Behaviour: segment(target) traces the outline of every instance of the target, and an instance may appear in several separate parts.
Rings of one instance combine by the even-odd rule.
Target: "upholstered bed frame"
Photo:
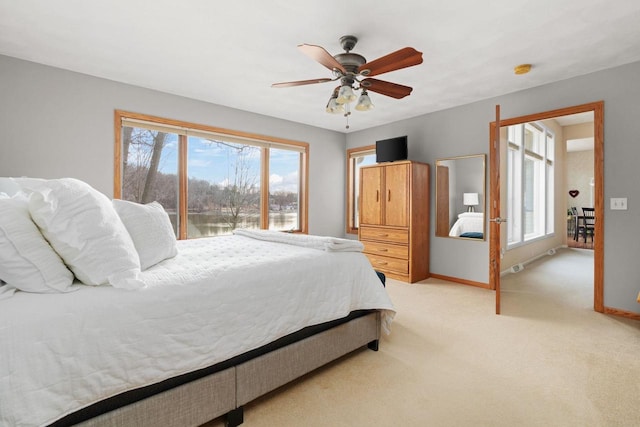
[[[133,424],[138,427],[174,427],[197,426],[224,415],[227,426],[237,426],[243,423],[243,406],[255,399],[338,358],[366,345],[373,350],[378,350],[381,326],[381,313],[377,311],[358,311],[343,319],[307,328],[254,351],[242,355],[204,370],[110,399],[60,419],[50,426],[78,425],[84,427],[120,427]]]

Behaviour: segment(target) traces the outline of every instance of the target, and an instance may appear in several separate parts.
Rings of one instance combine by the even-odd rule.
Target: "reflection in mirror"
[[[465,238],[479,240],[485,240],[485,230],[484,203],[486,195],[485,190],[485,154],[440,159],[436,160],[436,236],[445,237]]]

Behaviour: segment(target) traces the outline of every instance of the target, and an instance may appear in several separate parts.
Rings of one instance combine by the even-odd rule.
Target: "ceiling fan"
[[[326,107],[326,112],[350,114],[348,110],[348,104],[356,100],[355,90],[363,90],[355,109],[362,111],[370,110],[374,107],[368,96],[368,91],[374,92],[397,99],[405,98],[413,91],[411,87],[376,79],[370,77],[417,65],[423,62],[422,53],[411,47],[406,47],[369,62],[362,55],[351,52],[359,39],[352,35],[347,35],[340,38],[340,43],[345,52],[333,56],[321,46],[305,44],[297,46],[302,52],[333,72],[333,78],[321,78],[288,82],[274,83],[272,87],[279,88],[321,83],[340,80],[340,86],[336,87]]]

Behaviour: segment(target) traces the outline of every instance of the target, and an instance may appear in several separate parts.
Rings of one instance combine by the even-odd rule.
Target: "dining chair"
[[[571,231],[573,235],[573,239],[576,241],[578,240],[579,218],[577,207],[570,207],[572,219],[571,230]]]
[[[583,207],[582,209],[583,213],[582,224],[580,228],[580,233],[583,237],[585,244],[587,239],[587,235],[590,235],[593,243],[595,228],[595,223],[596,219],[595,214],[595,209],[588,207]]]

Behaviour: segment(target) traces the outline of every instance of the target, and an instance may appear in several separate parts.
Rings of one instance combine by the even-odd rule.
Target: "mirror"
[[[485,208],[484,204],[486,196],[485,187],[485,154],[436,159],[436,236],[468,239],[477,241],[485,240]]]

